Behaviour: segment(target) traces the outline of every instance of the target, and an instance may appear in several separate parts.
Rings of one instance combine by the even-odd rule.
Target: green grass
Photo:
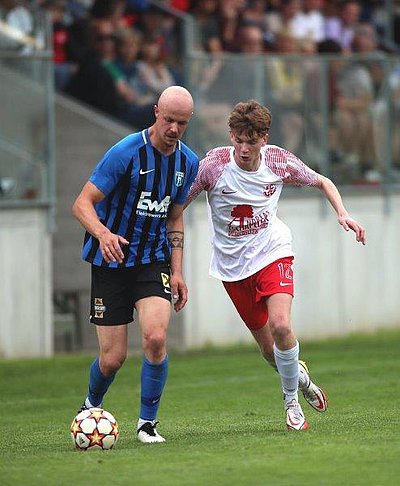
[[[86,392],[88,368],[93,356],[60,356],[47,360],[22,360],[0,361],[1,392],[0,463],[0,485],[9,485],[162,485],[400,485],[400,332],[388,331],[373,335],[302,344],[302,356],[309,364],[315,381],[324,385],[330,398],[330,406],[326,414],[320,414],[303,405],[311,428],[307,432],[287,433],[278,377],[264,362],[253,346],[216,349],[170,354],[170,372],[159,415],[159,430],[167,439],[166,444],[144,445],[137,442],[134,430],[138,409],[140,360],[136,357],[129,358],[120,371],[106,398],[105,407],[115,415],[120,425],[120,438],[114,450],[81,452],[74,451],[69,435],[70,423]]]

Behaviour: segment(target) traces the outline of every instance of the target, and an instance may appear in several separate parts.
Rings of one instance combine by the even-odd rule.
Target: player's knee
[[[279,314],[270,319],[270,328],[275,342],[280,342],[288,337],[292,333],[291,329],[290,322],[285,315]]]
[[[164,331],[158,330],[158,331],[147,334],[143,337],[143,345],[145,353],[153,359],[157,360],[165,353],[166,341],[166,335]]]
[[[107,376],[111,375],[119,370],[123,364],[126,358],[126,353],[120,353],[116,354],[110,354],[103,356],[101,360],[101,364],[102,372]]]

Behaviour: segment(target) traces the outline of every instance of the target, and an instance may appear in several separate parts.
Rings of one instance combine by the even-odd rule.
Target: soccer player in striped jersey
[[[193,114],[193,98],[184,87],[172,86],[163,91],[154,109],[156,122],[148,129],[128,135],[108,150],[98,164],[73,205],[73,213],[86,230],[81,257],[91,264],[91,322],[95,324],[99,343],[99,356],[90,367],[88,394],[81,408],[102,407],[103,398],[127,355],[127,324],[132,321],[135,308],[141,332],[144,356],[141,373],[141,403],[137,427],[138,439],[145,443],[163,442],[164,438],[156,430],[156,419],[162,393],[167,379],[168,363],[166,336],[171,314],[171,299],[176,311],[182,310],[187,300],[187,289],[182,273],[182,263],[184,240],[183,205],[198,170],[199,161],[197,155],[180,140]]]
[[[266,361],[278,371],[283,389],[287,429],[292,430],[306,430],[308,425],[298,399],[299,387],[307,402],[317,411],[324,412],[328,404],[324,391],[311,381],[307,367],[299,358],[299,345],[291,325],[291,306],[294,293],[292,264],[294,256],[290,230],[277,216],[278,201],[284,184],[318,187],[337,213],[339,223],[346,231],[350,229],[355,232],[357,242],[365,243],[365,230],[360,224],[349,216],[338,190],[331,180],[313,171],[294,155],[281,147],[268,144],[268,133],[271,121],[271,112],[254,100],[236,104],[230,115],[228,124],[232,146],[216,148],[210,151],[200,163],[199,172],[188,196],[186,206],[202,192],[206,190],[212,233],[212,253],[210,267],[210,274],[221,281],[242,319],[253,335]]]

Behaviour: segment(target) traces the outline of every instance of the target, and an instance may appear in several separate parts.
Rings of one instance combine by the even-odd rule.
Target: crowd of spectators
[[[182,69],[183,44],[181,14],[191,15],[194,27],[192,51],[210,54],[208,64],[197,76],[197,95],[209,100],[208,113],[224,113],[232,107],[223,108],[228,93],[230,103],[251,98],[255,81],[252,70],[246,68],[245,55],[240,65],[222,62],[221,53],[258,54],[287,54],[298,57],[297,62],[273,57],[266,64],[267,94],[264,100],[277,115],[275,121],[276,139],[295,153],[301,151],[304,140],[304,114],[300,107],[306,92],[310,103],[308,125],[315,128],[317,139],[320,122],[317,108],[312,114],[312,101],[322,74],[312,64],[303,62],[298,54],[336,54],[346,59],[346,54],[357,53],[367,56],[372,54],[377,62],[366,64],[355,62],[332,62],[328,73],[330,102],[333,116],[329,138],[332,158],[357,167],[372,180],[380,177],[372,159],[379,161],[382,157],[371,144],[377,135],[371,120],[384,116],[378,101],[385,69],[378,56],[386,53],[399,53],[400,0],[393,0],[393,15],[388,19],[385,0],[167,0],[155,2],[144,0],[44,0],[34,1],[0,0],[0,20],[29,36],[32,25],[29,15],[30,9],[37,8],[47,11],[52,23],[56,88],[139,129],[152,123],[153,106],[162,90],[173,84],[185,84],[185,74]],[[393,76],[393,85],[399,82]]]

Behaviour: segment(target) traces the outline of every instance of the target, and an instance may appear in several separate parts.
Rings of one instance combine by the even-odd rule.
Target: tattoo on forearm
[[[184,233],[181,231],[171,231],[167,233],[167,236],[171,244],[172,249],[183,249],[184,245]]]

